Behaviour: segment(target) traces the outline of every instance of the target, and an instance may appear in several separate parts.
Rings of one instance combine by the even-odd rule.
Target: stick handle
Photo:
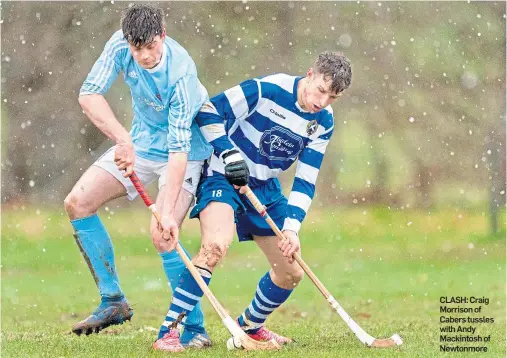
[[[280,240],[284,240],[284,235],[271,218],[267,212],[266,207],[261,203],[257,197],[247,185],[245,194],[249,200],[262,217],[264,218]],[[300,266],[326,299],[327,300],[331,295],[329,291],[325,287],[297,252],[292,256]]]
[[[343,309],[308,266],[298,253],[294,253],[293,257],[300,266],[315,285],[331,306],[340,316],[362,342],[366,344],[371,345],[375,339],[364,331]],[[245,194],[249,200],[262,217],[263,217],[275,233],[279,240],[284,240],[284,235],[271,218],[267,212],[266,208],[247,185]]]
[[[176,250],[193,277],[217,313],[223,321],[230,317],[229,315],[215,297],[206,284],[199,273],[178,242],[176,246]],[[144,186],[138,177],[135,172],[130,177],[130,179],[136,189],[146,205],[149,208],[159,224],[161,224],[161,218],[155,204],[145,189]]]

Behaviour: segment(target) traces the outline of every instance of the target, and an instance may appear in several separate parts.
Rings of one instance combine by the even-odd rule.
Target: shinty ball
[[[226,345],[228,350],[241,349],[242,349],[241,341],[240,341],[239,337],[230,337],[227,341]]]

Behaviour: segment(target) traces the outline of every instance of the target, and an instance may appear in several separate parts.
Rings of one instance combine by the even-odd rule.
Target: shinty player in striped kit
[[[271,264],[271,270],[261,278],[251,303],[237,319],[238,324],[252,338],[258,340],[274,339],[280,344],[290,343],[291,339],[277,334],[267,329],[264,324],[269,315],[286,300],[303,277],[303,272],[297,263],[293,262],[292,255],[300,250],[299,230],[314,196],[316,179],[328,144],[334,129],[333,111],[330,105],[339,98],[351,83],[352,72],[349,60],[342,53],[326,52],[320,54],[305,77],[278,74],[248,80],[214,97],[202,107],[196,119],[205,137],[214,148],[214,153],[205,165],[197,193],[197,203],[189,216],[200,219],[202,238],[201,249],[192,262],[200,268],[204,280],[209,284],[213,271],[231,243],[234,235],[235,222],[239,241],[254,240]],[[191,312],[202,296],[202,292],[186,268],[173,295],[170,308],[163,326],[168,327],[183,312]],[[284,233],[285,240],[279,243],[273,231],[244,196],[242,186],[248,185],[265,205],[270,216]],[[293,187],[288,199],[283,195],[277,176],[291,166],[298,158],[298,162]],[[179,350],[179,340],[166,341],[164,346]]]

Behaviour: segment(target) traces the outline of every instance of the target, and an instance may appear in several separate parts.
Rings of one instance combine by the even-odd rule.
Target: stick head
[[[280,349],[280,345],[273,339],[269,341],[262,342],[254,340],[247,335],[245,334],[240,337],[242,347],[246,350],[275,350]]]
[[[247,335],[244,332],[238,336],[234,336],[230,338],[227,342],[227,347],[229,350],[238,349],[242,348],[246,350],[275,350],[280,349],[280,345],[273,339],[269,341],[262,342],[254,340]]]
[[[385,339],[375,339],[371,345],[370,346],[370,347],[379,348],[387,348],[395,346],[399,346],[403,344],[403,342],[401,338],[398,334],[394,334],[391,338]]]

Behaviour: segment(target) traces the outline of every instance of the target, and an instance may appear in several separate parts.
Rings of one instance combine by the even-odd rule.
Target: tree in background
[[[491,211],[505,204],[505,2],[444,3],[434,2],[366,2],[362,3],[298,2],[160,2],[167,15],[168,34],[187,48],[196,62],[203,83],[212,96],[242,79],[274,72],[306,73],[304,65],[322,50],[343,50],[354,64],[354,80],[346,99],[335,104],[336,133],[319,179],[321,204],[381,203],[397,207],[409,205],[428,208],[443,202],[462,205],[479,197],[483,205],[489,194]],[[38,3],[8,2],[2,4],[2,150],[2,202],[39,200],[58,203],[81,173],[109,144],[84,118],[77,103],[77,92],[93,60],[101,52],[101,45],[118,27],[119,12],[128,3]],[[118,81],[109,97],[117,117],[131,122],[130,103],[124,86]]]

